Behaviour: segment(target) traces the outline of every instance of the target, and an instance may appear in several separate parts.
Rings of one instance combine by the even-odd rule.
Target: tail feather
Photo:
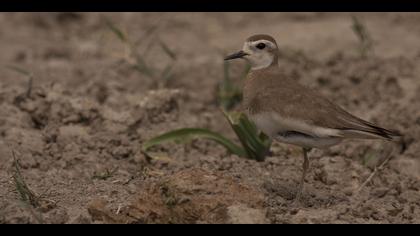
[[[372,131],[369,132],[371,132],[378,135],[383,137],[389,140],[391,140],[396,137],[401,137],[402,135],[399,131],[387,129],[374,125],[366,121],[362,122],[367,126],[371,128]]]
[[[354,129],[342,129],[344,132],[344,136],[348,137],[361,138],[383,138],[389,140],[393,140],[398,137],[401,137],[402,135],[399,131],[386,129],[366,122],[366,123],[363,124],[366,125],[366,128]]]
[[[383,138],[388,140],[392,140],[395,138],[403,136],[399,131],[393,130],[388,129],[380,127],[372,123],[357,117],[343,110],[342,109],[342,113],[339,119],[345,124],[340,128],[346,133],[356,137],[363,138]],[[368,136],[366,137],[359,137],[362,136]]]

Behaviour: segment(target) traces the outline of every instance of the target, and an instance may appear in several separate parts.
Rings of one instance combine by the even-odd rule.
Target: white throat
[[[265,53],[262,53],[258,55],[253,55],[248,58],[249,61],[251,65],[251,70],[256,70],[263,69],[268,67],[273,63],[274,57],[273,55]]]

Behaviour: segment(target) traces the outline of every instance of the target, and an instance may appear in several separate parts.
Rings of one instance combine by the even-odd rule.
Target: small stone
[[[353,194],[353,189],[350,187],[345,188],[343,189],[343,193],[348,196],[352,196]]]
[[[133,157],[133,162],[137,164],[145,164],[147,163],[147,159],[145,155],[144,155],[139,151],[138,153],[137,151]]]
[[[81,214],[69,223],[74,224],[91,224],[92,222],[89,218],[89,217],[83,214]]]
[[[372,193],[371,193],[374,197],[381,198],[383,197],[388,193],[389,189],[384,187],[382,187],[374,189]]]
[[[265,224],[269,223],[269,222],[264,211],[260,209],[256,209],[250,208],[244,205],[232,205],[227,208],[228,212],[227,211],[228,217],[229,217],[228,222],[234,224]]]
[[[126,147],[120,146],[118,147],[116,147],[112,152],[113,157],[117,159],[121,159],[129,157],[131,153],[131,149]]]
[[[107,206],[107,201],[101,198],[96,198],[98,199],[95,199],[89,204],[87,209],[89,214],[91,215],[93,221],[99,221],[107,223],[129,223],[129,220],[125,217],[121,215],[117,215],[116,213],[111,211]]]

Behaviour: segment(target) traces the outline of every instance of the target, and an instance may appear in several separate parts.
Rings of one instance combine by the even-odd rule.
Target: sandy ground
[[[360,58],[359,41],[351,29],[351,14],[343,13],[91,13],[76,14],[50,13],[0,13],[0,72],[0,223],[420,223],[420,143],[420,75],[418,66],[420,61],[420,13],[366,13],[358,15],[370,32],[374,47],[374,54],[366,59]],[[306,180],[306,188],[300,205],[293,204],[293,197],[300,177],[302,160],[299,148],[277,143],[272,145],[272,155],[263,162],[241,159],[211,141],[199,140],[184,144],[166,144],[153,149],[157,157],[149,161],[141,150],[141,144],[150,137],[175,128],[188,127],[209,128],[235,139],[215,100],[215,89],[223,77],[223,55],[241,48],[244,38],[257,33],[271,34],[276,38],[282,52],[280,67],[287,73],[306,85],[313,87],[355,115],[404,133],[405,148],[401,144],[378,141],[347,141],[328,150],[314,150],[310,153],[311,169]],[[105,23],[107,18],[125,32],[131,42],[138,42],[140,55],[149,47],[148,63],[161,69],[173,61],[157,46],[148,46],[147,42],[160,39],[176,53],[173,77],[165,83],[149,77],[130,66],[125,47]],[[33,201],[23,201],[12,176],[15,172],[12,151],[19,161],[22,177],[36,197]],[[232,62],[231,73],[238,80],[246,62]],[[32,88],[28,96],[28,77],[14,70],[10,66],[22,68],[33,75]],[[358,192],[362,184],[384,160],[391,160],[377,169],[373,178]]]

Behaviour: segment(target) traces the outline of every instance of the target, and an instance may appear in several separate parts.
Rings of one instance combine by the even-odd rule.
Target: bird
[[[302,195],[306,175],[309,168],[309,162],[308,153],[312,148],[325,149],[338,144],[346,139],[379,139],[392,141],[401,136],[400,132],[384,128],[351,114],[315,90],[298,82],[293,78],[285,76],[278,64],[280,52],[276,41],[272,36],[265,34],[257,34],[246,39],[241,51],[226,56],[223,60],[244,59],[249,63],[251,68],[246,77],[243,87],[243,100],[241,106],[243,111],[259,130],[269,136],[272,140],[301,147],[303,154],[302,175],[296,193],[295,199],[299,200]]]

